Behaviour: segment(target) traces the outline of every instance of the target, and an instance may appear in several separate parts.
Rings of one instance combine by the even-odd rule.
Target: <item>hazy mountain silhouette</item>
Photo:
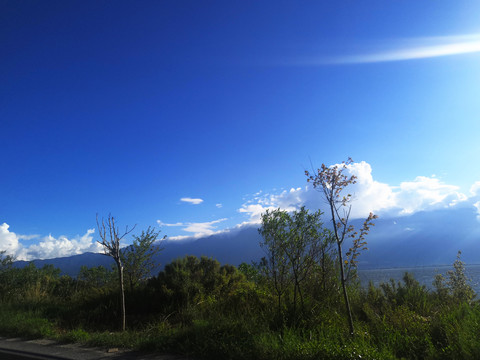
[[[392,218],[378,219],[368,238],[369,250],[360,257],[360,263],[366,267],[399,267],[452,264],[456,257],[458,250],[462,250],[462,260],[471,264],[480,264],[480,222],[477,218],[476,208],[465,207],[454,209],[447,209],[416,213],[410,216]]]
[[[66,257],[57,258],[41,260],[32,260],[36,267],[42,267],[45,265],[51,264],[60,269],[62,273],[68,275],[76,277],[82,265],[89,267],[95,267],[101,265],[105,267],[110,268],[114,263],[112,258],[101,254],[88,252],[83,254]],[[23,267],[29,264],[29,261],[17,261],[13,264],[17,267]]]
[[[379,218],[367,238],[369,250],[360,255],[359,264],[362,269],[373,268],[420,266],[432,265],[453,264],[458,250],[462,250],[462,260],[468,263],[480,263],[480,223],[474,208],[466,207],[462,208],[438,210],[426,212],[420,212],[407,216],[392,218]],[[155,259],[160,265],[159,270],[173,259],[189,255],[213,257],[223,264],[238,265],[243,262],[257,261],[265,255],[259,244],[261,238],[257,230],[259,225],[250,225],[202,238],[186,240],[168,240],[159,245],[165,249],[159,253]],[[34,260],[35,265],[40,267],[46,264],[51,264],[61,269],[64,274],[76,276],[81,266],[85,265],[89,267],[101,265],[110,267],[113,262],[109,257],[100,254],[87,253],[69,257],[43,260]],[[362,220],[357,220],[352,223],[358,228],[362,225]],[[17,261],[16,266],[24,266],[29,262]]]

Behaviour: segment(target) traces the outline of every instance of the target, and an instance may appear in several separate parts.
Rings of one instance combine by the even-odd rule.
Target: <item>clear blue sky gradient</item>
[[[110,211],[122,223],[144,228],[160,220],[167,223],[205,222],[228,218],[218,226],[229,227],[246,220],[238,210],[248,197],[259,191],[305,186],[304,169],[339,162],[349,157],[371,164],[375,180],[394,185],[422,176],[436,175],[444,182],[458,186],[465,192],[480,178],[480,56],[478,52],[400,61],[343,64],[334,59],[387,51],[427,38],[480,34],[480,2],[476,1],[236,1],[1,1],[0,6],[0,141],[1,171],[0,224],[6,222],[14,233],[75,236],[95,227],[95,213],[106,216]],[[186,235],[177,227],[162,228],[167,235]],[[194,205],[180,201],[182,197],[201,198],[203,203]]]

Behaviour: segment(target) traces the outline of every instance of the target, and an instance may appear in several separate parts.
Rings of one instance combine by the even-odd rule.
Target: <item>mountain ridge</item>
[[[456,209],[443,209],[417,213],[400,217],[391,217],[379,218],[367,237],[368,249],[359,256],[359,269],[397,268],[406,267],[451,265],[455,259],[458,250],[462,250],[462,260],[469,264],[480,263],[480,224],[474,209],[467,207]],[[154,260],[160,265],[155,271],[160,271],[164,265],[177,258],[188,255],[212,257],[223,264],[238,265],[243,262],[259,261],[265,254],[259,244],[261,240],[257,225],[247,225],[226,231],[201,238],[184,240],[166,240],[157,245],[165,248],[156,255]],[[85,253],[67,257],[32,261],[38,267],[49,264],[61,269],[63,275],[77,276],[79,270],[82,265],[89,267],[102,265],[108,267],[114,262],[110,257],[96,253]],[[14,266],[21,267],[28,265],[29,261],[17,261]],[[362,219],[351,221],[357,229],[362,225]],[[347,243],[343,248],[347,250]]]

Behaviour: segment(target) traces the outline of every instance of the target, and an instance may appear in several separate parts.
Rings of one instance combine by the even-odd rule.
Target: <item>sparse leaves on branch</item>
[[[349,220],[351,212],[351,201],[353,197],[350,193],[345,193],[346,188],[351,185],[356,184],[358,178],[354,175],[349,175],[345,174],[345,170],[347,170],[349,165],[353,164],[353,160],[349,157],[347,161],[343,161],[340,165],[328,166],[324,164],[313,174],[306,170],[307,182],[313,183],[313,187],[322,193],[325,200],[329,206],[333,230],[338,249],[338,256],[341,280],[351,335],[354,332],[353,323],[346,286],[346,283],[350,275],[351,269],[356,267],[358,262],[358,257],[361,251],[367,249],[367,243],[365,238],[377,216],[372,213],[366,219],[359,233],[355,231],[353,225],[349,225]],[[347,259],[343,260],[342,246],[346,238],[352,238],[352,245],[345,255]]]
[[[124,268],[125,276],[128,282],[129,287],[131,292],[139,282],[149,276],[157,264],[155,263],[154,258],[157,253],[162,250],[159,243],[155,244],[158,240],[161,231],[157,231],[152,227],[148,227],[148,229],[142,231],[140,236],[133,236],[134,240],[132,245],[121,250],[120,254]],[[164,240],[166,237],[165,235],[160,241]]]

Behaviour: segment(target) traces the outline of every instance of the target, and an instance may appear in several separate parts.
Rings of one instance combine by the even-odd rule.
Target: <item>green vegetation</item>
[[[480,307],[465,276],[464,265],[458,257],[452,270],[434,280],[435,290],[429,291],[407,272],[401,282],[391,281],[376,287],[371,284],[367,289],[361,289],[353,276],[347,284],[355,327],[355,337],[351,337],[342,299],[342,290],[330,232],[320,232],[315,248],[302,245],[298,263],[286,262],[280,302],[271,263],[265,258],[257,264],[242,264],[238,267],[223,265],[212,259],[189,256],[169,263],[156,277],[139,281],[134,287],[126,288],[127,331],[117,331],[120,310],[119,287],[115,271],[100,267],[88,269],[84,267],[76,279],[59,275],[59,270],[49,266],[38,269],[33,264],[21,269],[15,268],[4,257],[0,270],[0,335],[5,336],[21,336],[27,338],[47,337],[67,342],[75,342],[108,347],[126,347],[140,350],[183,353],[206,359],[473,359],[480,358],[480,342],[477,336],[480,330]],[[286,220],[297,222],[310,216],[310,224],[318,224],[316,215],[303,211]],[[276,215],[289,218],[288,214],[275,211],[267,216]],[[304,259],[309,256],[315,254],[315,263]]]

